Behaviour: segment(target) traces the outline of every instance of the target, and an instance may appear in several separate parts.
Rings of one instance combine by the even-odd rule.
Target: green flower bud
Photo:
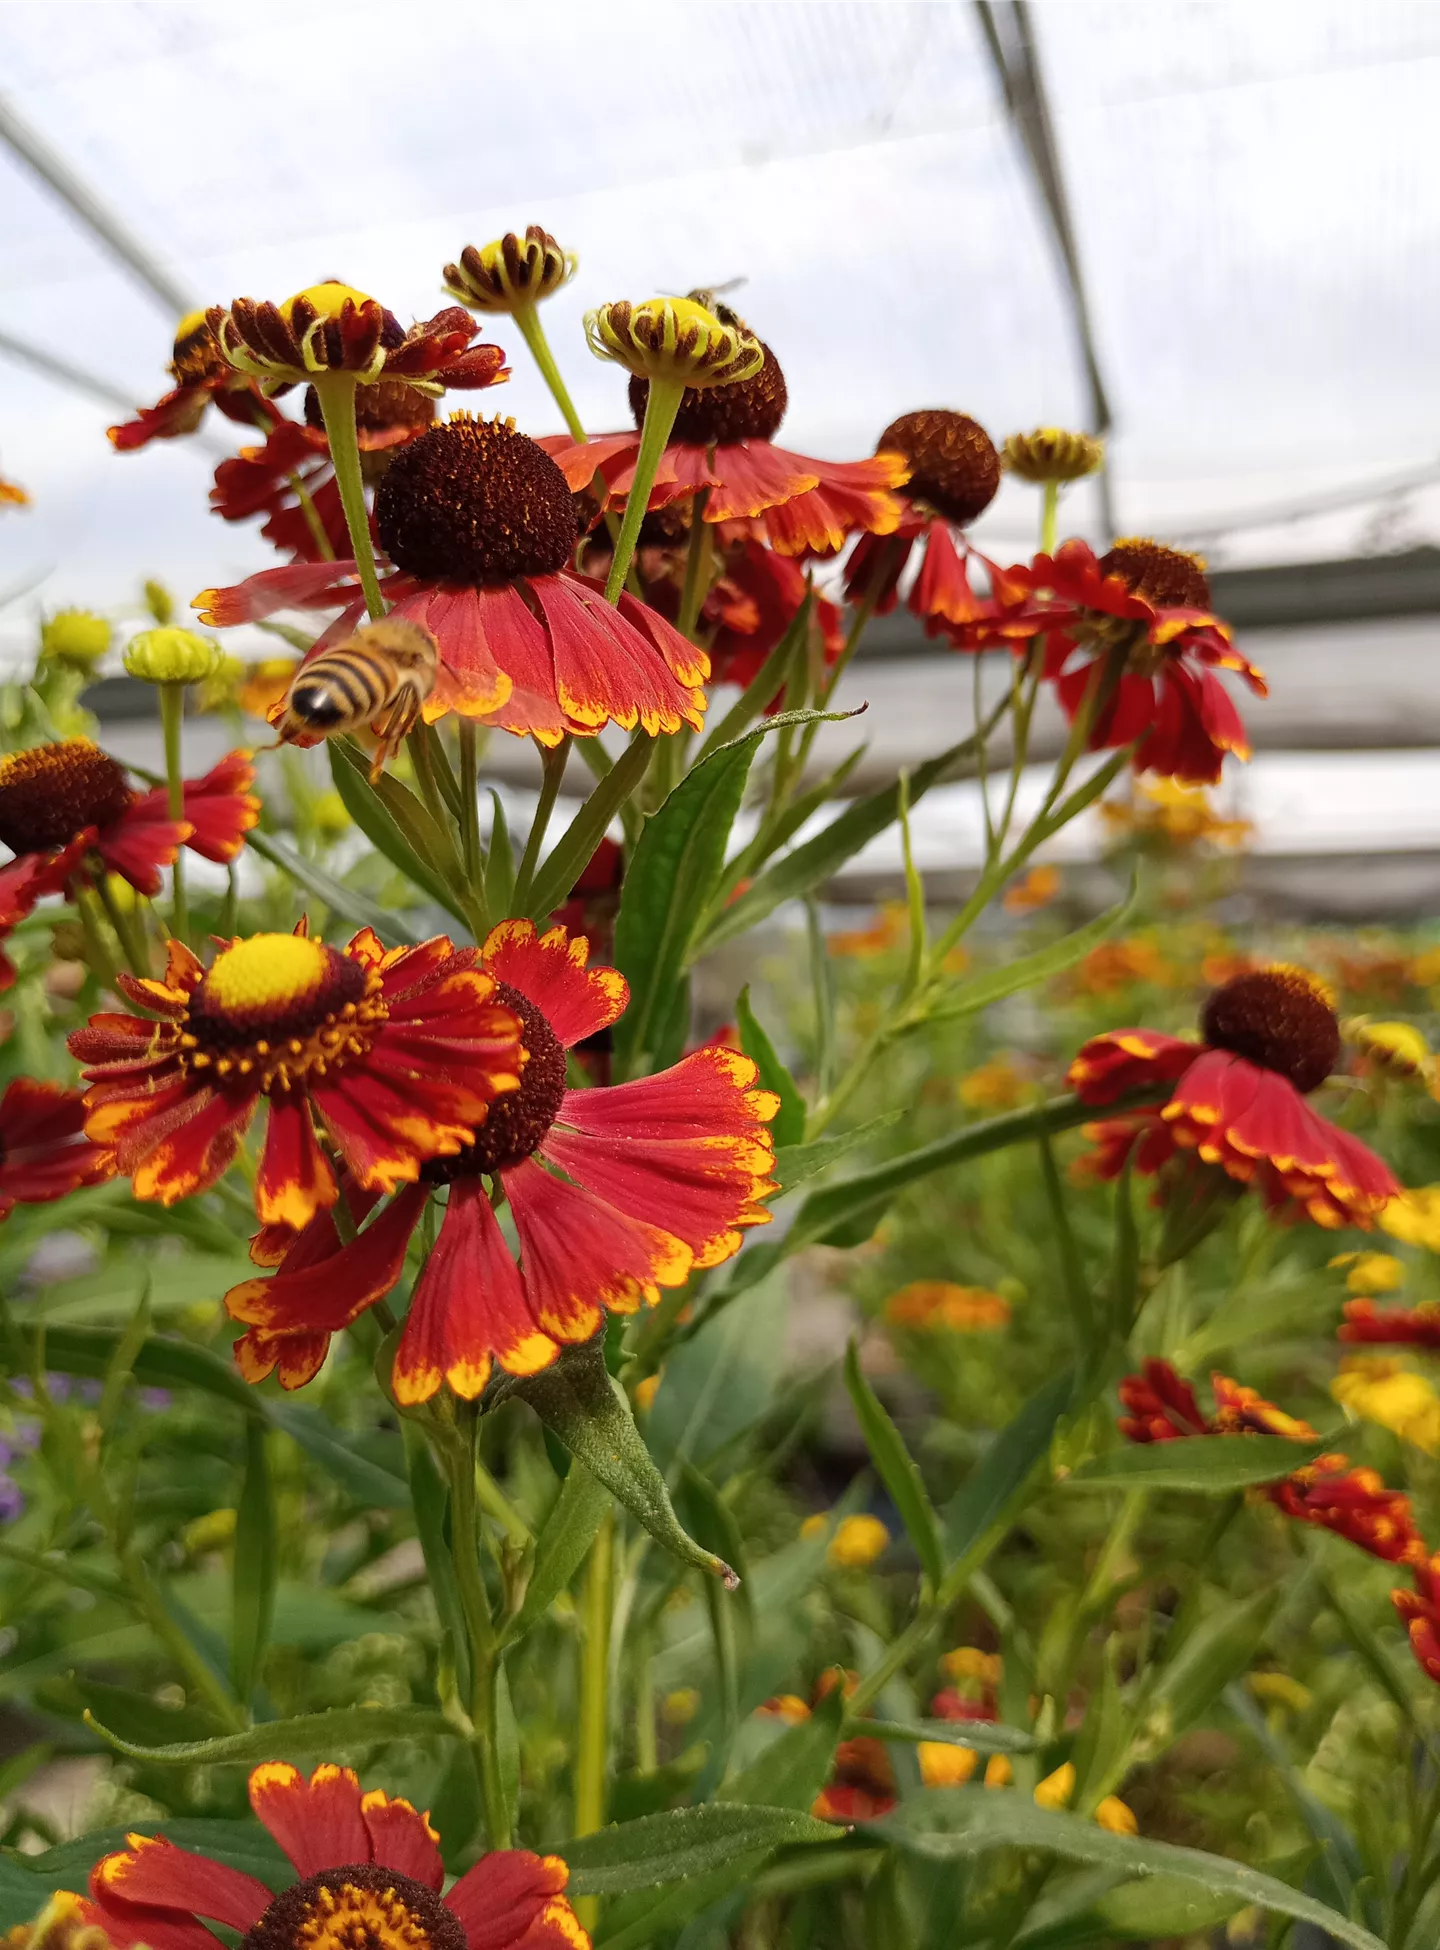
[[[112,631],[109,621],[100,615],[80,609],[60,610],[43,623],[41,630],[41,659],[62,663],[87,671],[103,657],[110,647]]]
[[[155,579],[147,579],[144,585],[143,592],[146,605],[156,624],[165,627],[173,623],[175,608],[173,597],[164,584]]]
[[[131,640],[124,653],[124,668],[129,675],[147,682],[191,684],[205,681],[215,670],[221,654],[213,642],[187,629],[172,626],[156,628],[139,634]]]

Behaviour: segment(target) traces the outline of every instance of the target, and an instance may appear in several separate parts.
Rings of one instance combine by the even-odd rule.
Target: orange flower
[[[1133,985],[1144,984],[1157,987],[1169,987],[1175,979],[1175,969],[1148,935],[1136,934],[1099,944],[1081,960],[1070,979],[1071,984],[1082,993],[1101,995],[1115,993]]]
[[[1373,1298],[1361,1297],[1348,1300],[1344,1305],[1344,1323],[1338,1331],[1338,1339],[1348,1343],[1385,1344],[1440,1348],[1440,1303],[1428,1302],[1412,1307],[1379,1307]]]
[[[289,1860],[295,1878],[276,1893],[246,1872],[178,1846],[162,1836],[129,1835],[127,1848],[103,1856],[90,1873],[91,1900],[82,1905],[84,1922],[101,1930],[115,1950],[161,1945],[164,1950],[212,1950],[216,1940],[206,1921],[218,1922],[245,1941],[290,1950],[306,1945],[368,1944],[384,1950],[433,1945],[456,1950],[587,1950],[591,1942],[563,1893],[569,1876],[564,1859],[505,1848],[486,1853],[441,1896],[446,1878],[435,1829],[408,1801],[377,1791],[363,1792],[354,1772],[331,1764],[318,1767],[308,1780],[288,1763],[269,1761],[252,1770],[248,1792],[255,1815]]]
[[[315,1127],[323,1124],[359,1186],[378,1193],[417,1179],[424,1160],[460,1152],[496,1097],[521,1085],[520,1017],[498,999],[496,981],[476,966],[476,953],[439,936],[418,947],[386,950],[370,929],[361,930],[343,951],[308,938],[303,923],[294,935],[260,934],[222,944],[209,970],[181,943],[171,942],[164,979],[117,978],[126,998],[158,1019],[102,1013],[68,1039],[89,1083],[87,1135],[115,1148],[118,1170],[132,1177],[136,1196],[167,1203],[206,1189],[229,1167],[261,1098],[270,1101],[268,1129],[255,1189],[262,1224],[300,1227],[337,1200],[338,1183]]]
[[[1038,910],[1051,903],[1059,894],[1061,887],[1061,876],[1058,869],[1051,865],[1038,865],[1030,869],[1019,881],[1012,883],[1003,896],[1002,905],[1005,911],[1014,914],[1027,914]]]
[[[974,1110],[1002,1111],[1018,1107],[1034,1093],[1034,1083],[1024,1060],[1007,1054],[1000,1054],[990,1059],[960,1079],[956,1086],[956,1095],[963,1106]]]
[[[997,1294],[981,1288],[961,1286],[942,1280],[915,1281],[891,1295],[885,1304],[884,1316],[889,1325],[930,1332],[939,1331],[970,1333],[1004,1327],[1010,1319],[1010,1305]]]
[[[867,928],[841,931],[827,937],[827,946],[831,955],[843,958],[872,959],[890,952],[908,938],[909,924],[908,908],[901,902],[886,902],[881,905],[875,922]]]

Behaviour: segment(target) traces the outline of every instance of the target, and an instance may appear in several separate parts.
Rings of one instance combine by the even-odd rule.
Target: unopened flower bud
[[[61,610],[42,624],[41,633],[41,657],[87,671],[104,656],[110,647],[112,631],[109,621],[100,615],[80,609]]]
[[[1433,1066],[1433,1055],[1425,1036],[1411,1024],[1395,1021],[1376,1022],[1362,1015],[1346,1020],[1341,1026],[1342,1037],[1375,1069],[1394,1076],[1409,1077],[1424,1073],[1428,1075]]]
[[[200,683],[212,675],[220,654],[211,641],[188,629],[170,626],[142,632],[131,640],[124,654],[124,668],[130,676],[151,683]]]
[[[1007,470],[1034,484],[1068,483],[1094,473],[1103,464],[1104,444],[1094,436],[1052,428],[1039,428],[1029,433],[1012,435],[1005,441],[1002,453]]]
[[[538,225],[529,225],[522,239],[512,232],[480,249],[469,245],[461,252],[459,262],[445,265],[444,276],[446,293],[472,310],[493,313],[510,313],[548,298],[572,278],[579,263],[574,253],[562,249],[553,236]]]
[[[618,300],[586,314],[585,327],[590,350],[598,357],[614,361],[641,378],[682,384],[697,389],[749,379],[761,369],[765,354],[759,339],[741,326],[726,323],[693,299],[664,297],[633,304]]]
[[[164,584],[155,579],[146,579],[143,590],[146,606],[155,623],[161,627],[173,624],[175,610],[174,599]]]

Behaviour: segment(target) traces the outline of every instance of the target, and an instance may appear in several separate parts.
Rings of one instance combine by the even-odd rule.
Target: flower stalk
[[[380,589],[365,499],[356,421],[356,377],[347,371],[316,372],[311,379],[320,406],[336,481],[368,616],[372,622],[385,615],[385,603]]]
[[[683,381],[654,375],[650,380],[644,420],[632,483],[627,497],[625,511],[604,592],[607,603],[617,604],[632,562],[652,487],[686,389]]]

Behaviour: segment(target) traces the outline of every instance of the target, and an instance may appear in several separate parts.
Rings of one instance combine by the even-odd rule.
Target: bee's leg
[[[370,772],[370,783],[377,781],[387,760],[394,756],[420,716],[420,699],[408,685],[398,694],[372,722],[370,727],[378,740]]]

